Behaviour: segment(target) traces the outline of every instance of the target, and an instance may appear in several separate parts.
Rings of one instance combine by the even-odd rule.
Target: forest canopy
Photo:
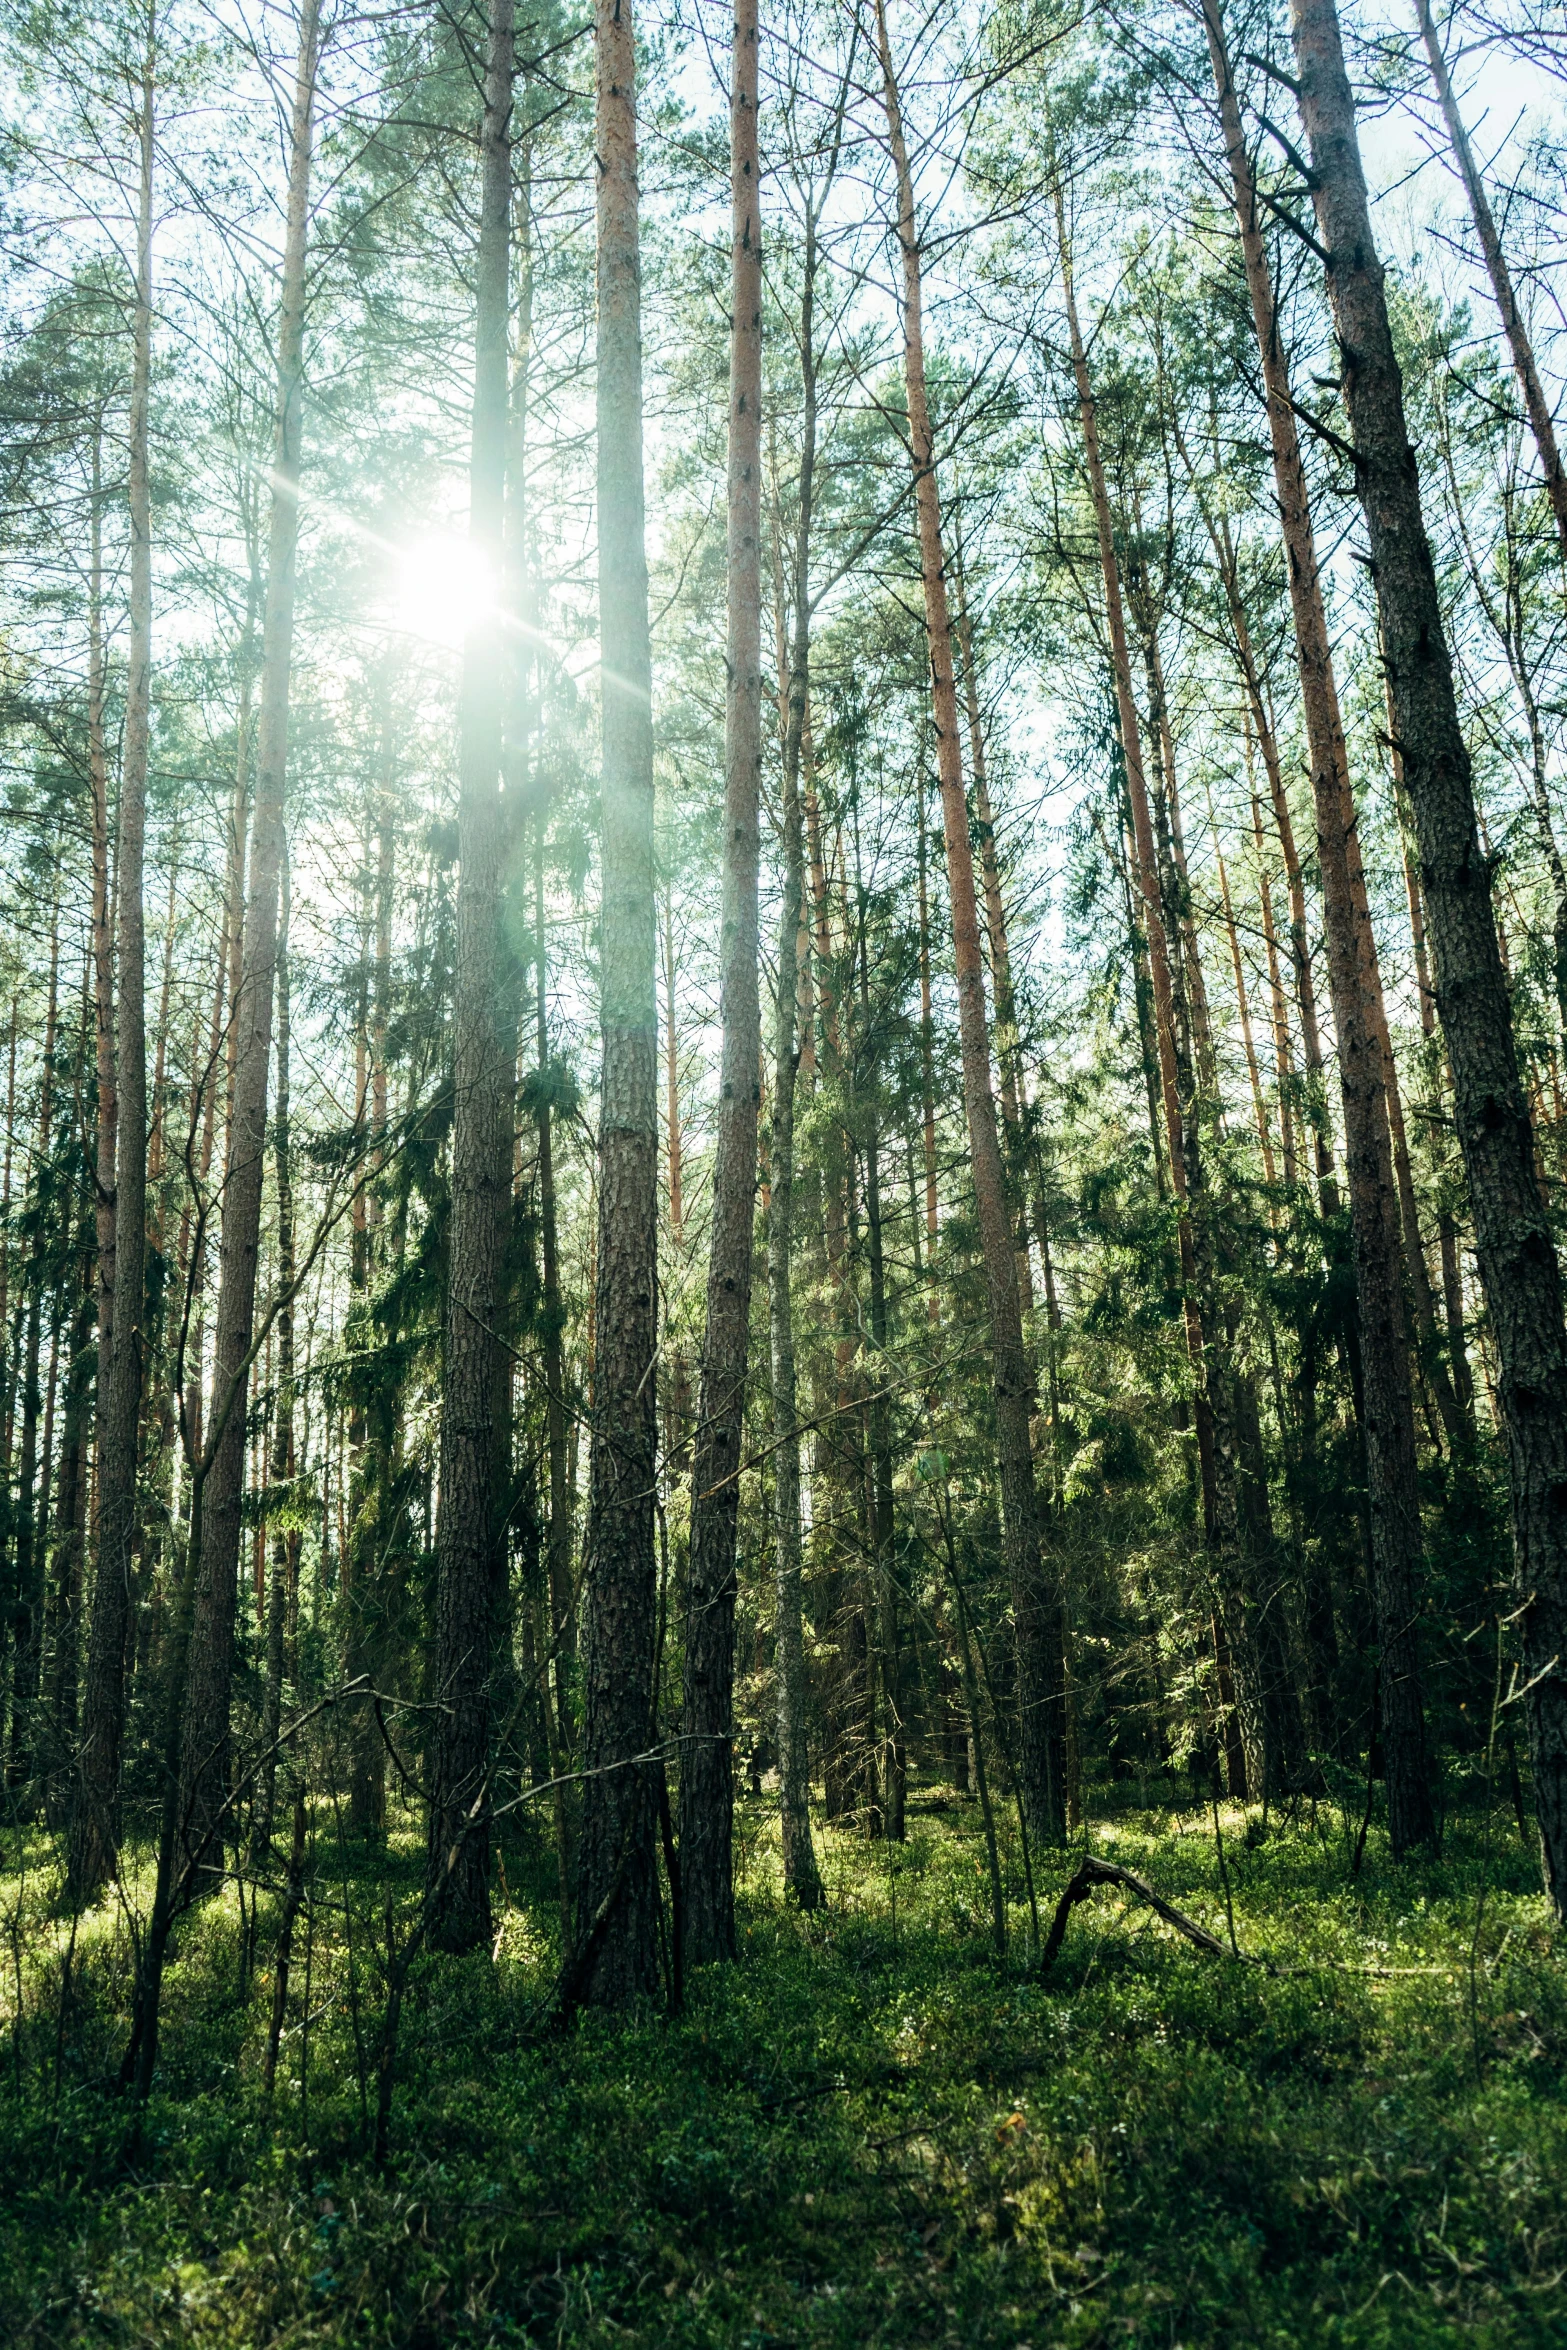
[[[415,1],[9,0],[0,15],[0,1063],[0,2024],[1,2311],[40,2341],[1522,2342],[1565,2323],[1559,2079],[1567,2051],[1567,1229],[1567,468],[1567,43],[1548,0],[1053,0]]]

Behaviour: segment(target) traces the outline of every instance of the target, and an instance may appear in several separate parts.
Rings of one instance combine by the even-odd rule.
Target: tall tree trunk
[[[1292,0],[1292,34],[1313,178],[1313,198],[1343,367],[1343,390],[1356,456],[1356,482],[1366,520],[1395,724],[1416,831],[1435,962],[1436,993],[1454,1074],[1456,1119],[1475,1217],[1476,1247],[1500,1361],[1499,1391],[1508,1447],[1532,1754],[1547,1887],[1560,1915],[1567,1914],[1567,1538],[1567,1352],[1560,1271],[1535,1169],[1533,1132],[1519,1070],[1487,861],[1481,852],[1468,754],[1460,727],[1440,600],[1403,408],[1402,387],[1372,226],[1334,0]]]
[[[1177,932],[1194,1061],[1194,1074],[1215,1125],[1223,1132],[1223,1113],[1212,1041],[1212,1029],[1186,865],[1168,695],[1159,640],[1164,611],[1147,578],[1146,568],[1139,559],[1134,565],[1131,586],[1135,619],[1142,644],[1150,726],[1158,755],[1151,779],[1162,845],[1166,929]],[[1142,531],[1140,500],[1132,517],[1139,538]]]
[[[844,1503],[839,1521],[839,1570],[834,1579],[833,1621],[839,1653],[841,1788],[844,1811],[869,1838],[880,1835],[881,1813],[875,1764],[877,1706],[870,1622],[874,1583],[874,1504],[865,1397],[868,1382],[863,1365],[865,1318],[859,1279],[862,1262],[858,1086],[862,1048],[858,1003],[853,989],[859,951],[849,928],[847,877],[840,834],[837,861],[845,885],[840,914],[845,940],[839,1013],[842,1071],[841,1181],[844,1207],[844,1248],[838,1264],[837,1307],[835,1454]]]
[[[1259,691],[1254,708],[1257,747],[1261,755],[1283,861],[1289,914],[1290,959],[1295,977],[1295,997],[1299,1015],[1306,1102],[1305,1113],[1311,1129],[1319,1203],[1323,1216],[1330,1220],[1338,1214],[1340,1197],[1336,1175],[1324,1075],[1324,1058],[1318,1015],[1311,947],[1307,926],[1303,868],[1295,839],[1282,762],[1265,697]]]
[[[192,1207],[188,1198],[182,1218],[180,1258],[184,1267],[191,1322],[188,1350],[185,1404],[187,1446],[193,1460],[205,1450],[205,1406],[206,1322],[210,1257],[211,1175],[216,1146],[218,1071],[226,1013],[228,966],[224,934],[220,934],[204,1060],[199,1016],[191,1050],[196,1074],[194,1111],[199,1105],[200,1123],[195,1191],[201,1207],[192,1227]]]
[[[1020,1305],[1025,1316],[1031,1316],[1035,1305],[1026,1213],[1026,1145],[1021,1122],[1021,1066],[1015,992],[989,785],[983,721],[979,698],[974,638],[960,536],[955,549],[955,572],[958,595],[957,622],[985,912],[985,929],[995,1007],[994,1043],[1012,1192]]]
[[[879,1790],[881,1832],[899,1842],[904,1838],[907,1758],[903,1711],[901,1613],[896,1575],[896,1524],[891,1412],[888,1388],[895,1374],[890,1352],[880,1175],[879,1090],[875,1082],[875,1042],[869,986],[869,958],[857,843],[856,848],[857,901],[861,909],[859,951],[863,1053],[868,1077],[861,1126],[865,1181],[869,1326],[873,1356],[867,1405],[869,1550],[872,1559],[879,1732],[873,1766]]]
[[[238,697],[234,778],[228,831],[224,912],[225,967],[223,991],[228,1011],[225,1045],[224,1137],[232,1137],[237,1069],[240,1044],[239,1011],[243,974],[248,842],[255,749],[256,624],[264,600],[256,500],[246,500],[247,537],[250,559],[244,618],[236,651]]]
[[[978,908],[962,768],[942,526],[925,377],[920,246],[912,182],[886,23],[885,0],[876,0],[876,27],[890,142],[897,176],[903,279],[904,364],[953,932],[965,1105],[989,1306],[1005,1554],[1012,1598],[1019,1669],[1020,1779],[1034,1832],[1052,1842],[1065,1835],[1064,1619],[1058,1576],[1044,1556],[1031,1446],[1032,1376],[1023,1343],[1016,1256],[992,1092]]]
[[[1525,720],[1530,745],[1529,773],[1536,823],[1556,901],[1554,931],[1557,1007],[1563,1035],[1567,1040],[1567,870],[1555,832],[1548,778],[1548,755],[1525,619],[1531,604],[1520,575],[1514,491],[1510,482],[1503,487],[1505,574],[1498,584],[1490,563],[1477,555],[1455,462],[1449,403],[1440,396],[1435,413],[1437,436],[1449,489],[1452,515],[1471,586],[1487,622],[1503,647]]]
[[[1050,1431],[1050,1505],[1056,1512],[1062,1507],[1064,1469],[1061,1416],[1060,1341],[1063,1324],[1054,1270],[1044,1150],[1040,1146],[1034,1154],[1034,1186],[1032,1198],[1035,1235],[1040,1253],[1046,1308],[1045,1352]],[[1073,1783],[1069,1774],[1068,1800],[1069,1828],[1072,1824]],[[1069,1702],[1068,1731],[1075,1741],[1076,1733]]]
[[[804,1909],[817,1908],[824,1898],[811,1832],[802,1587],[801,1463],[793,1301],[794,1146],[797,1075],[812,1037],[800,777],[810,680],[810,549],[813,518],[817,422],[817,364],[814,336],[818,208],[814,197],[807,205],[799,335],[803,404],[801,450],[792,588],[793,638],[785,657],[785,709],[781,759],[782,898],[775,1007],[773,1108],[770,1142],[772,1193],[768,1225],[768,1275],[774,1453],[775,1659],[781,1847],[786,1890]],[[779,592],[779,631],[782,650],[783,612]]]
[[[248,1377],[252,1344],[265,1156],[268,1079],[271,1054],[298,532],[306,244],[319,26],[318,0],[304,0],[299,29],[277,348],[276,418],[254,805],[239,994],[230,1011],[237,1039],[220,1242],[220,1276],[213,1389],[202,1454],[209,1464],[202,1500],[201,1543],[194,1565],[184,1716],[180,1739],[180,1831],[197,1866],[219,1824],[225,1800]]]
[[[1251,786],[1252,830],[1257,863],[1259,906],[1266,954],[1285,1185],[1292,1192],[1298,1179],[1292,1097],[1294,1073],[1286,999],[1282,978],[1260,799],[1252,777]]]
[[[291,1037],[290,941],[291,877],[286,838],[281,866],[277,961],[276,1095],[273,1125],[274,1179],[277,1224],[276,1274],[281,1301],[276,1319],[277,1381],[270,1477],[274,1486],[291,1482],[295,1473],[295,1386],[293,1288],[295,1277],[295,1212],[292,1174],[290,1053]],[[269,1854],[275,1813],[277,1751],[286,1663],[288,1598],[297,1537],[292,1531],[274,1535],[266,1602],[262,1728],[263,1757],[258,1795],[254,1847],[258,1860]]]
[[[1433,1105],[1428,1114],[1434,1148],[1443,1151],[1450,1123],[1444,1111],[1443,1056],[1436,1038],[1436,1010],[1427,954],[1423,905],[1414,852],[1410,839],[1402,761],[1392,737],[1392,712],[1389,704],[1389,727],[1395,803],[1406,889],[1422,1034],[1430,1059]],[[1473,1381],[1468,1357],[1457,1223],[1445,1201],[1438,1207],[1438,1241],[1450,1378],[1467,1437],[1473,1435]]]
[[[934,1077],[934,1035],[929,906],[928,841],[925,800],[926,780],[923,769],[916,780],[919,794],[917,842],[918,860],[918,942],[921,1010],[920,1027],[921,1126],[924,1191],[925,1253],[928,1290],[927,1309],[931,1324],[939,1329],[941,1318],[940,1290],[937,1275],[940,1236]]]
[[[501,1563],[497,1502],[503,1431],[497,1427],[497,1315],[510,1207],[513,1121],[508,1076],[514,1067],[515,1031],[504,1024],[499,907],[503,830],[500,788],[504,715],[504,649],[499,615],[487,610],[471,624],[464,645],[459,748],[459,872],[450,1233],[440,1443],[440,1496],[436,1535],[437,1621],[435,1692],[441,1708],[432,1747],[427,1872],[436,1907],[434,1941],[446,1950],[473,1950],[490,1938],[489,1831],[484,1818],[495,1610]],[[480,137],[482,184],[477,275],[476,355],[470,474],[469,546],[494,578],[501,577],[509,400],[511,137],[515,56],[513,0],[493,0]]]
[[[568,1473],[569,1433],[565,1394],[564,1311],[561,1294],[552,1112],[548,1078],[550,1068],[544,882],[544,819],[541,811],[536,828],[534,874],[537,1053],[541,1080],[536,1121],[543,1312],[541,1358],[544,1383],[549,1495],[547,1567],[554,1664],[555,1719],[563,1745],[569,1745],[571,1722],[569,1674],[574,1645],[571,1484]]]
[[[686,1967],[735,1955],[731,1849],[735,1555],[748,1354],[759,1112],[760,1020],[758,988],[758,801],[761,755],[761,492],[762,258],[757,129],[757,0],[736,0],[730,80],[732,236],[728,465],[728,630],[722,907],[720,940],[722,1051],[702,1379],[693,1467],[680,1810],[681,1920]]]
[[[664,1025],[665,1108],[670,1246],[676,1267],[683,1267],[685,1252],[684,1184],[684,1141],[680,1086],[677,975],[672,886],[665,889],[661,940],[664,988]],[[683,1349],[666,1335],[664,1395],[665,1446],[669,1477],[677,1476],[690,1435],[689,1367]]]
[[[30,1650],[27,1666],[27,1685],[32,1714],[29,1742],[33,1769],[37,1769],[42,1726],[37,1706],[44,1684],[43,1673],[47,1644],[50,1545],[53,1540],[56,1466],[55,1434],[62,1366],[69,1363],[69,1285],[62,1283],[56,1289],[50,1316],[49,1350],[40,1457],[40,1502]]]
[[[375,1524],[374,1466],[368,1447],[369,1385],[362,1366],[356,1366],[348,1381],[347,1462],[347,1543],[342,1555],[340,1610],[343,1679],[374,1678],[371,1663],[375,1642],[377,1528]],[[370,1011],[369,811],[363,813],[357,880],[358,905],[357,948],[352,986],[354,1053],[353,1155],[362,1170],[369,1165]],[[381,1751],[372,1715],[359,1706],[343,1726],[347,1745],[348,1827],[357,1838],[375,1837],[383,1825],[378,1800],[383,1785],[374,1767]],[[350,1213],[347,1314],[350,1322],[363,1327],[369,1294],[370,1250],[368,1190],[361,1182],[353,1194]]]
[[[656,1770],[642,1760],[653,1739],[657,1577],[654,1533],[657,1313],[656,921],[650,644],[645,533],[639,223],[633,22],[629,0],[596,0],[597,402],[603,805],[600,951],[602,1051],[596,1262],[594,1405],[590,1474],[592,1568],[585,1627],[584,1798],[578,1872],[577,1943],[566,1986],[572,1998],[617,2007],[656,1989]]]
[[[167,1107],[167,1061],[181,874],[179,829],[176,825],[170,845],[169,886],[164,928],[162,964],[149,1115],[148,1162],[149,1230],[155,1245],[162,1250],[164,1202],[157,1196],[166,1171]]]
[[[852,1416],[852,1369],[857,1343],[849,1233],[853,1167],[840,1111],[848,1083],[829,882],[807,701],[801,744],[801,765],[815,937],[814,954],[826,1078],[834,1112],[825,1119],[822,1139],[823,1265],[833,1331],[832,1386],[822,1376],[816,1398],[818,1415],[826,1415],[816,1437],[813,1518],[822,1530],[821,1548],[829,1563],[815,1620],[828,1625],[833,1646],[825,1678],[823,1783],[825,1816],[835,1821],[853,1810],[850,1744],[854,1678],[850,1644],[836,1630],[844,1613],[841,1529],[861,1506],[855,1423]]]
[[[803,893],[803,847],[799,795],[799,729],[807,680],[802,663],[791,664],[789,733],[785,737],[782,792],[783,904],[780,918],[771,1148],[772,1198],[767,1230],[774,1446],[774,1525],[776,1604],[775,1659],[781,1842],[786,1889],[803,1908],[820,1907],[823,1893],[811,1835],[802,1602],[801,1475],[791,1261],[794,1190],[794,1115],[797,1069],[795,1041],[797,963]]]
[[[12,1587],[0,1637],[9,1632],[13,1648],[7,1783],[25,1782],[30,1764],[31,1709],[26,1700],[37,1586],[41,1565],[38,1445],[41,1396],[39,1387],[43,1302],[49,1284],[47,1223],[40,1211],[53,1132],[55,1061],[58,1041],[60,873],[56,862],[51,881],[49,970],[40,1086],[31,1179],[36,1227],[30,1252],[22,1346],[20,1450],[15,1504],[15,1534]]]
[[[1417,1633],[1423,1565],[1409,1343],[1401,1268],[1401,1234],[1389,1122],[1385,1016],[1306,485],[1262,229],[1216,0],[1204,0],[1206,21],[1267,398],[1275,487],[1280,506],[1315,802],[1333,1012],[1337,1033],[1355,1269],[1383,1754],[1394,1856],[1429,1842],[1434,1832]]]
[[[144,1354],[147,1134],[143,874],[150,721],[152,595],[149,424],[153,286],[152,277],[156,22],[149,5],[139,95],[139,195],[129,443],[130,623],[121,772],[117,868],[118,996],[115,1050],[115,1153],[109,1359],[100,1431],[96,1558],[82,1733],[69,1837],[69,1878],[73,1900],[84,1904],[95,1897],[116,1867],[119,1839],[119,1784],[125,1713],[126,1640],[130,1620],[136,1527],[136,1492]]]
[[[97,1114],[95,1144],[96,1301],[99,1376],[96,1383],[97,1444],[101,1470],[109,1395],[115,1228],[114,1190],[117,1147],[117,1098],[115,1082],[114,915],[111,894],[109,757],[105,726],[106,662],[102,600],[102,549],[101,466],[103,417],[100,411],[94,422],[90,524],[88,754],[92,815],[92,942]]]
[[[1014,989],[987,768],[984,733],[961,533],[955,543],[956,624],[962,671],[971,773],[980,844],[986,935],[995,1008],[994,1041],[1003,1115],[1010,1130],[1019,1126],[1017,1067],[1018,1043]]]
[[[1384,1000],[1379,986],[1371,1004],[1382,1049],[1388,1121],[1404,1242],[1404,1257],[1420,1350],[1420,1367],[1429,1397],[1434,1397],[1443,1432],[1452,1446],[1465,1444],[1468,1433],[1462,1407],[1441,1350],[1436,1321],[1436,1304],[1426,1258],[1403,1103]],[[1427,1420],[1431,1426],[1429,1399],[1425,1407]],[[1433,1444],[1439,1440],[1432,1426]]]
[[[1434,84],[1465,189],[1508,346],[1523,395],[1563,553],[1567,559],[1567,476],[1556,441],[1554,422],[1483,181],[1470,144],[1429,0],[1415,0],[1415,9]]]

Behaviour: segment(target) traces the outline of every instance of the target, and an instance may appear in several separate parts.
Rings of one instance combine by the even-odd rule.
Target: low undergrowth
[[[1048,1978],[1031,1963],[1025,1886],[1013,1870],[1008,1959],[993,1954],[982,1846],[970,1807],[928,1792],[901,1848],[829,1840],[827,1912],[804,1918],[780,1904],[769,1815],[755,1804],[745,1820],[740,1964],[688,1984],[684,2014],[549,2027],[557,1927],[548,1856],[523,1843],[504,1850],[495,1957],[419,1961],[404,2014],[388,2164],[369,2162],[385,1972],[385,1885],[410,1906],[420,1877],[413,1821],[373,1856],[344,1846],[319,1806],[286,2035],[270,2102],[261,2087],[278,1893],[216,1895],[186,1927],[169,1981],[162,2062],[140,2146],[127,2153],[127,2112],[111,2086],[125,2027],[132,1918],[110,1906],[75,1925],[58,1909],[58,1856],[42,1838],[7,1849],[0,1898],[8,2001],[0,2060],[0,2341],[52,2344],[190,2344],[218,2350],[480,2342],[845,2350],[862,2344],[1001,2345],[1548,2345],[1567,2342],[1567,1988],[1531,1854],[1498,1827],[1452,1821],[1440,1864],[1393,1869],[1374,1832],[1357,1877],[1338,1815],[1304,1813],[1267,1831],[1227,1813],[1224,1858],[1241,1962],[1202,1955],[1113,1888],[1077,1908]],[[1211,1817],[1165,1810],[1097,1816],[1091,1842],[1230,1940]],[[1042,1924],[1072,1864],[1059,1855],[1038,1871]]]

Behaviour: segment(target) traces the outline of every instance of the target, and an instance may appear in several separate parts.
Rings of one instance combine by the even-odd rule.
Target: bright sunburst
[[[390,598],[392,623],[399,631],[455,651],[460,649],[467,631],[494,603],[494,582],[489,566],[465,539],[453,533],[439,533],[417,541],[398,554]]]

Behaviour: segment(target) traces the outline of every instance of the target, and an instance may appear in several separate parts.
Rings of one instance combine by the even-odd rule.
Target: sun
[[[453,651],[460,650],[470,627],[495,605],[495,586],[490,567],[465,538],[453,533],[438,533],[422,538],[398,552],[390,596],[391,622],[397,631]]]

